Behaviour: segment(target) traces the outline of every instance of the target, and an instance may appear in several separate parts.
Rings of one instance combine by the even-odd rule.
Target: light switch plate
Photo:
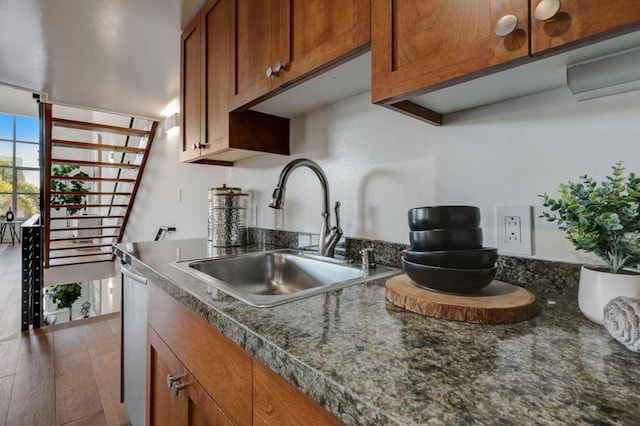
[[[496,238],[498,250],[500,254],[516,254],[533,255],[532,226],[532,206],[526,205],[507,205],[505,206],[496,206]]]

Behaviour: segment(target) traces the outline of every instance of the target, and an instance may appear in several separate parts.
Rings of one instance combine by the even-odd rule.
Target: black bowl
[[[475,269],[465,269],[443,268],[432,266],[415,264],[402,258],[403,268],[406,273],[416,284],[432,289],[444,292],[459,293],[470,293],[475,292],[485,287],[491,283],[495,276],[497,269],[497,265],[491,268]]]
[[[420,231],[410,231],[410,242],[413,250],[418,251],[464,250],[471,249],[478,249],[482,248],[483,238],[482,228],[477,227],[473,228],[464,228],[436,229]]]
[[[489,268],[495,266],[498,255],[496,248],[485,247],[480,249],[462,250],[434,251],[421,251],[403,250],[403,256],[407,261],[418,264],[425,265],[448,268],[471,269]]]
[[[408,210],[408,219],[410,230],[415,231],[422,230],[452,228],[463,228],[478,227],[480,224],[480,211],[478,207],[470,206],[433,206],[429,207],[419,207]]]

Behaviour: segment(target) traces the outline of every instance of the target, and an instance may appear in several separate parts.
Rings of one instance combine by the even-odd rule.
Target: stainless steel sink
[[[296,250],[284,249],[222,257],[175,262],[171,265],[240,300],[250,305],[260,307],[269,307],[349,286],[370,279],[393,275],[399,271],[397,269],[380,266],[374,269],[363,269],[358,265],[354,265],[328,258],[317,256]]]

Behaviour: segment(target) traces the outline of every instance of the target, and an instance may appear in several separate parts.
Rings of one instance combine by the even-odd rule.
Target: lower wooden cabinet
[[[148,363],[149,381],[148,398],[147,402],[149,425],[229,425],[233,424],[200,384],[193,377],[179,360],[151,327],[148,327]]]
[[[302,393],[292,385],[284,380],[274,372],[254,358],[253,363],[253,425],[267,424],[286,425],[321,425],[326,426],[343,424],[342,422],[310,398]]]
[[[288,425],[332,425],[343,424],[337,418],[215,329],[154,284],[149,282],[147,377],[147,412],[150,426],[161,425],[260,425],[265,424]]]

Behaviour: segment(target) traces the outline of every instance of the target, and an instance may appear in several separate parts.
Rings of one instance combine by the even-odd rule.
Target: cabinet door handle
[[[206,144],[198,143],[194,143],[193,146],[193,150],[196,151],[199,149],[206,147]]]
[[[179,377],[175,377],[170,374],[167,374],[166,381],[167,387],[171,389],[174,383],[175,382],[179,380]]]
[[[276,61],[273,68],[273,72],[277,75],[278,74],[282,71],[285,71],[285,65],[282,61],[278,60],[279,61]]]
[[[561,0],[542,0],[536,7],[534,12],[534,16],[536,20],[540,21],[544,21],[549,20],[556,16],[559,11],[561,7]]]
[[[267,78],[270,78],[278,75],[282,72],[286,70],[285,67],[285,63],[279,60],[277,61],[276,61],[273,67],[268,67],[265,74],[266,74]]]
[[[174,397],[178,396],[179,392],[187,386],[186,384],[182,383],[179,381],[175,381],[171,387]]]
[[[505,37],[513,33],[517,29],[518,23],[517,17],[514,15],[505,15],[498,21],[496,25],[494,30],[496,35],[500,37]]]

